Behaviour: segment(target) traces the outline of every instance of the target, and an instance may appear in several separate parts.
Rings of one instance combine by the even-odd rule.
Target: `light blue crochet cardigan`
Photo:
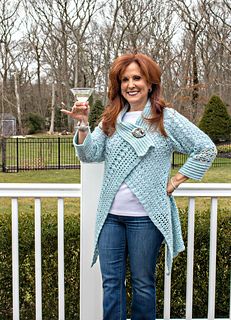
[[[164,126],[168,136],[167,138],[161,135],[158,131],[151,129],[148,123],[143,119],[142,114],[134,124],[121,121],[129,106],[125,106],[118,116],[117,120],[116,131],[111,137],[106,136],[99,126],[91,133],[89,132],[83,144],[78,144],[77,135],[77,131],[73,140],[77,155],[82,162],[98,162],[105,161],[105,169],[102,188],[97,211],[95,234],[95,248],[92,265],[96,262],[98,254],[97,244],[100,233],[111,206],[114,198],[121,184],[125,182],[140,201],[152,221],[163,234],[167,248],[167,262],[168,270],[170,273],[173,258],[180,252],[184,250],[184,245],[182,237],[180,221],[177,208],[173,197],[167,195],[166,190],[167,184],[170,174],[172,153],[176,151],[190,155],[178,172],[192,179],[200,180],[208,169],[216,156],[216,147],[207,135],[178,112],[170,108],[164,108]],[[146,135],[140,138],[133,137],[132,130],[140,127],[145,130]],[[151,116],[150,101],[148,101],[142,113],[146,117]]]

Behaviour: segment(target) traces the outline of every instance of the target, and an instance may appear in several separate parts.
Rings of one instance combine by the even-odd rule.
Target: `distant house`
[[[1,113],[0,116],[0,135],[3,136],[11,136],[16,135],[16,119],[12,114],[6,113]]]

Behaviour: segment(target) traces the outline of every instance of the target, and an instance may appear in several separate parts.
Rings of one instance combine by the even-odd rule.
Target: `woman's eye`
[[[134,76],[134,80],[140,80],[141,78],[141,76]]]
[[[128,81],[128,78],[122,78],[122,82],[124,82]]]

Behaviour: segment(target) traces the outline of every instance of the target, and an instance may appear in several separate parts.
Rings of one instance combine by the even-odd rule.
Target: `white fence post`
[[[95,224],[96,210],[98,202],[99,193],[102,181],[104,164],[91,164],[81,163],[81,183],[82,187],[81,200],[81,210],[80,245],[80,320],[102,320],[102,292],[101,277],[99,269],[99,261],[91,269],[91,263],[93,251]]]
[[[188,320],[192,319],[193,309],[193,278],[194,256],[194,240],[195,218],[195,198],[189,198],[188,220],[188,237],[187,258],[187,271],[186,292],[186,320]]]
[[[210,226],[210,246],[209,267],[209,283],[208,304],[208,320],[213,320],[215,317],[215,301],[216,279],[216,262],[217,240],[217,209],[218,207],[217,198],[212,198],[211,201],[211,205]]]
[[[19,315],[19,242],[18,244],[19,239],[18,232],[18,199],[16,198],[12,198],[12,265],[13,285],[13,320],[19,320],[20,316]]]
[[[165,245],[165,266],[164,283],[164,320],[169,320],[171,317],[171,272],[168,276],[167,271],[167,245]]]
[[[35,202],[35,281],[36,311],[36,320],[42,320],[42,275],[41,254],[41,199],[36,197]]]
[[[59,300],[58,298],[59,304],[58,319],[61,320],[65,320],[65,295],[64,274],[64,199],[62,198],[58,198],[58,292]]]

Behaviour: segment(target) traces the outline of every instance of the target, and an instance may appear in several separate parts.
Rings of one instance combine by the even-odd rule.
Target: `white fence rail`
[[[102,296],[101,281],[98,262],[94,268],[90,268],[93,246],[95,214],[98,199],[102,176],[103,168],[103,164],[82,164],[81,176],[82,186],[78,184],[0,184],[0,197],[10,197],[12,202],[12,249],[13,301],[13,320],[20,320],[19,299],[19,253],[18,230],[18,198],[34,198],[35,204],[35,264],[36,308],[36,320],[42,320],[42,281],[41,258],[41,199],[50,197],[57,198],[58,204],[58,290],[59,311],[58,314],[58,320],[65,320],[65,290],[64,275],[65,271],[64,260],[64,198],[81,198],[80,260],[80,320],[102,320]],[[210,244],[209,281],[208,312],[207,319],[212,320],[215,318],[216,262],[217,213],[218,197],[231,197],[231,184],[190,184],[182,184],[181,187],[174,192],[175,196],[189,197],[188,228],[187,269],[186,298],[186,319],[192,319],[193,297],[193,277],[194,255],[194,229],[195,197],[211,197]],[[164,303],[164,319],[170,319],[171,299],[171,277],[165,274]]]

